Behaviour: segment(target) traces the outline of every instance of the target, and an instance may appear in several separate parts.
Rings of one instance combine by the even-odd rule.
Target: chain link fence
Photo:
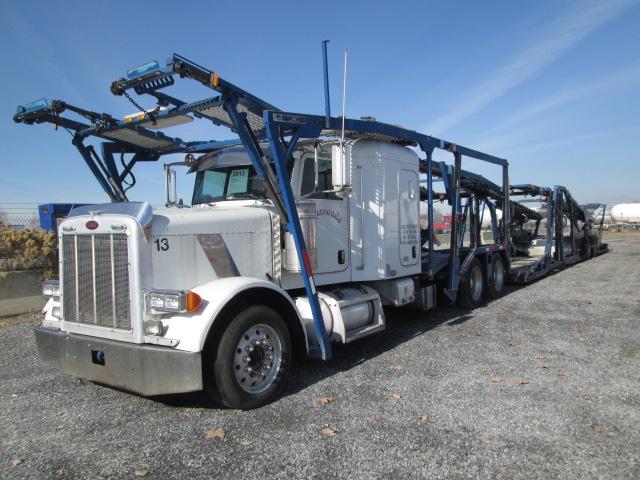
[[[27,228],[40,228],[39,219],[37,214],[21,214],[14,213],[8,214],[0,212],[0,222],[6,225],[10,228],[14,230],[21,230]]]
[[[0,223],[14,230],[21,230],[27,228],[39,228],[38,205],[29,203],[0,203]]]

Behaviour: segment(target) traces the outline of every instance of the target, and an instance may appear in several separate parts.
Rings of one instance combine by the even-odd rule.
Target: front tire
[[[259,304],[247,308],[236,314],[221,336],[212,370],[209,364],[204,374],[213,376],[213,382],[206,382],[208,392],[212,398],[230,408],[246,410],[260,407],[272,401],[279,393],[285,381],[291,361],[291,339],[284,320],[271,308]]]
[[[460,284],[458,298],[458,306],[465,308],[474,308],[480,305],[483,296],[484,286],[484,277],[481,265],[477,258],[474,258],[465,274],[465,278]]]

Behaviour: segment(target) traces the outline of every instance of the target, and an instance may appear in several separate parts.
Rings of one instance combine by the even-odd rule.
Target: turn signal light
[[[187,312],[192,312],[198,309],[202,303],[202,298],[196,293],[188,290],[186,297],[186,308]]]

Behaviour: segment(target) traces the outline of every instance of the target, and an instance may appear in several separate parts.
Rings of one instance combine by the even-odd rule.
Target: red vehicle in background
[[[452,215],[443,215],[442,218],[443,220],[440,222],[434,222],[434,230],[436,234],[445,234],[450,233],[451,229],[451,225]]]

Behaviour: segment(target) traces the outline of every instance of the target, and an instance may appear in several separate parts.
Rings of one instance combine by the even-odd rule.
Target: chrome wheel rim
[[[243,333],[235,349],[234,368],[236,378],[240,387],[245,391],[252,394],[258,394],[268,389],[275,381],[282,363],[282,343],[280,337],[272,327],[264,324],[259,324],[250,328]]]
[[[502,290],[504,281],[504,271],[502,261],[498,260],[499,261],[494,262],[493,269],[493,277],[494,289],[497,293]]]
[[[471,296],[474,301],[479,300],[482,294],[482,271],[478,268],[473,268],[470,273],[469,284]]]

